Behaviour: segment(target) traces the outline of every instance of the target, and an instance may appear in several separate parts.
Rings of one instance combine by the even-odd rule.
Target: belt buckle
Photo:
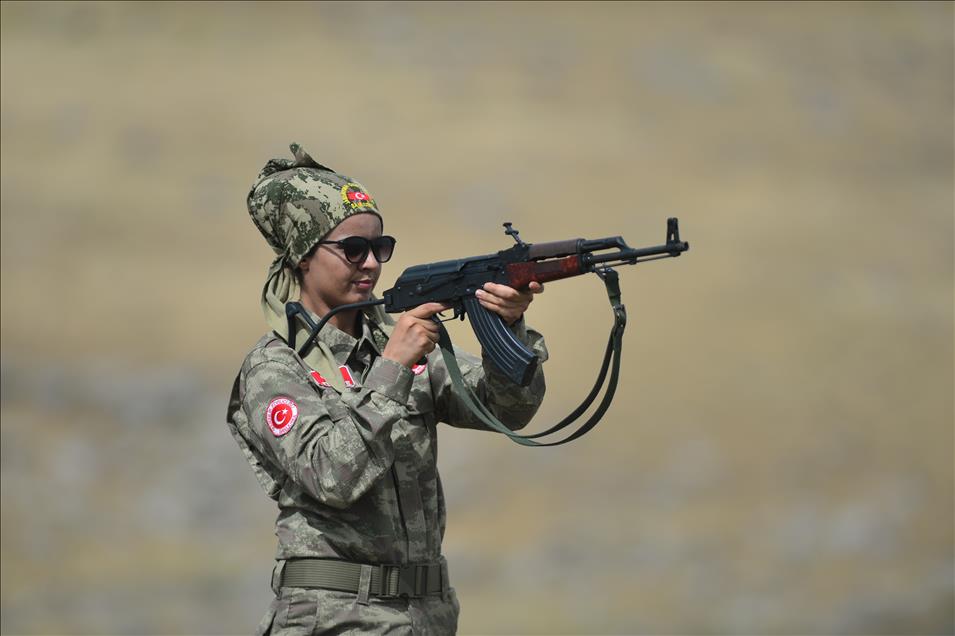
[[[394,598],[398,597],[417,598],[423,597],[427,589],[427,578],[428,572],[427,567],[423,567],[413,564],[389,564],[380,566],[380,596],[384,598]],[[393,571],[396,575],[396,580],[393,586],[391,581]]]

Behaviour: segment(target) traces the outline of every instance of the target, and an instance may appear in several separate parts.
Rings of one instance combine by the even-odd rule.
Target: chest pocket
[[[340,395],[333,389],[327,389],[323,391],[322,399],[323,404],[330,418],[334,422],[338,422],[349,417],[349,410],[346,405],[342,402]]]
[[[436,423],[435,406],[428,371],[415,375],[406,405],[409,419],[424,423],[433,428]],[[323,404],[330,419],[335,423],[350,417],[350,410],[341,399],[341,394],[333,387],[324,387],[320,389]]]

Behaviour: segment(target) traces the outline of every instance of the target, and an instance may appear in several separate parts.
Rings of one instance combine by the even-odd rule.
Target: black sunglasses
[[[335,244],[342,248],[345,257],[350,263],[360,264],[365,261],[370,250],[379,263],[387,262],[392,257],[396,241],[393,236],[383,236],[370,240],[364,237],[352,236],[341,240],[321,240],[317,244]]]

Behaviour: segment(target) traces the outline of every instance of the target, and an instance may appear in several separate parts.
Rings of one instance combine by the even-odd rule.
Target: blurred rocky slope
[[[494,436],[447,430],[440,462],[450,505],[446,549],[463,606],[461,633],[854,634],[953,633],[953,12],[951,3],[661,4],[13,3],[0,4],[0,263],[2,367],[0,606],[4,634],[247,634],[267,605],[274,510],[259,490],[222,422],[229,387],[243,355],[264,329],[256,299],[271,255],[244,211],[244,195],[261,165],[296,139],[321,161],[363,180],[379,200],[400,248],[382,283],[414,263],[496,250],[508,243],[499,223],[512,220],[527,241],[621,234],[634,246],[661,242],[666,216],[677,215],[693,250],[683,258],[625,270],[621,280],[630,315],[620,396],[596,432],[560,450],[523,450]],[[533,307],[532,322],[549,337],[548,394],[538,426],[569,412],[591,384],[610,319],[598,280],[553,283]],[[472,350],[475,340],[461,324],[452,335]]]

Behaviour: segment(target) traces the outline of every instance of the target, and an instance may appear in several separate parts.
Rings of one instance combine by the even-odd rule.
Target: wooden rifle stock
[[[509,285],[516,289],[524,289],[532,282],[543,283],[579,275],[586,272],[581,266],[580,256],[574,255],[554,260],[521,262],[508,264],[505,268],[509,279]]]

